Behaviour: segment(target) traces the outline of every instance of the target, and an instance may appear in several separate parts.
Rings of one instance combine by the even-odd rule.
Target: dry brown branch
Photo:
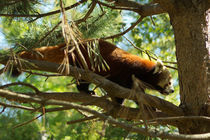
[[[71,47],[71,50],[75,50],[78,55],[79,60],[81,61],[80,63],[83,67],[83,68],[87,69],[88,68],[87,63],[82,53],[80,48],[79,47],[79,43],[81,39],[81,34],[74,22],[71,23],[71,26],[68,22],[65,11],[64,6],[62,0],[60,0],[60,5],[62,16],[62,31],[63,35],[66,45],[66,47],[64,51],[64,58],[62,64],[59,68],[59,72],[64,74],[65,75],[69,74],[70,72],[68,65],[69,65],[69,55],[74,55],[74,52],[72,51],[69,52],[70,44],[73,44],[73,47]],[[76,61],[72,62],[75,63],[76,63]]]

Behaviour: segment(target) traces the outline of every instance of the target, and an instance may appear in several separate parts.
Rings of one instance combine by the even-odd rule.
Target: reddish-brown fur
[[[121,49],[116,47],[115,45],[108,42],[107,41],[99,40],[100,53],[103,58],[107,63],[110,69],[106,71],[103,70],[99,71],[96,69],[95,73],[96,73],[103,76],[108,76],[107,78],[112,81],[117,83],[122,86],[129,88],[133,87],[132,86],[132,81],[131,77],[133,74],[138,78],[144,82],[148,84],[153,86],[155,90],[160,90],[158,86],[157,85],[161,78],[158,74],[153,74],[156,63],[149,60],[143,59],[135,55],[133,55]],[[60,44],[60,45],[44,47],[38,48],[34,50],[39,52],[43,55],[42,56],[37,53],[27,52],[25,51],[18,54],[22,58],[39,60],[52,62],[61,64],[64,58],[64,50],[65,44]],[[90,70],[91,68],[86,48],[88,46],[86,43],[82,43],[84,44],[79,46],[86,60]],[[88,84],[82,84],[77,88],[80,90],[88,90]],[[69,58],[70,64],[73,64],[72,59],[70,54]],[[122,100],[117,101],[121,103]],[[76,55],[77,57],[77,53],[75,53]]]
[[[155,62],[145,59],[143,59],[135,55],[133,55],[125,51],[106,41],[100,40],[99,41],[100,52],[102,56],[108,64],[110,68],[110,70],[106,72],[104,71],[100,71],[99,73],[96,69],[96,73],[97,73],[101,75],[107,75],[111,73],[119,73],[119,69],[123,69],[128,72],[130,71],[129,67],[133,67],[131,66],[134,65],[142,67],[142,70],[146,70],[144,71],[147,72],[153,69],[156,64]],[[65,44],[58,44],[60,45],[52,46],[48,46],[34,49],[34,50],[35,51],[31,52],[24,51],[18,54],[21,58],[30,59],[53,62],[56,63],[61,64],[64,58],[64,50]],[[80,49],[81,49],[89,67],[91,70],[89,59],[86,50],[84,50],[80,45]],[[70,63],[73,64],[71,57],[69,57]],[[83,43],[83,47],[87,47],[86,43]]]

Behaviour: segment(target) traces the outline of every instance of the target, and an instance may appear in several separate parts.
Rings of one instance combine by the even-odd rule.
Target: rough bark
[[[208,9],[207,14],[206,21],[207,19],[208,28],[207,33],[208,37],[207,44],[208,48],[207,46],[208,50],[208,54],[210,55],[210,9]],[[208,75],[207,74],[208,78],[208,95],[210,99],[210,56],[207,57],[208,60],[207,61]]]
[[[201,3],[196,2],[191,0],[187,0],[185,1],[175,1],[173,4],[173,9],[168,11],[169,13],[174,31],[176,47],[176,53],[178,65],[179,82],[180,90],[180,95],[181,103],[180,107],[182,107],[186,115],[205,115],[204,107],[206,102],[208,98],[208,94],[207,90],[208,88],[207,75],[207,67],[206,58],[208,58],[208,51],[207,46],[208,44],[206,40],[207,38],[207,27],[205,6],[205,2]],[[179,129],[181,133],[201,133],[210,131],[209,124],[205,124],[199,121],[194,122],[190,121],[186,123],[185,127],[181,126],[180,125]]]

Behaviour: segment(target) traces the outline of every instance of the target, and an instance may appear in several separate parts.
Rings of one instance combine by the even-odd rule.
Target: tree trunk
[[[207,64],[208,70],[208,74],[207,72],[208,76],[207,74],[208,78],[207,76],[208,80],[208,95],[210,99],[210,8],[207,12],[207,19],[206,17],[207,20],[208,32],[207,31],[208,37],[207,43],[208,47],[207,46],[208,50],[208,56],[209,54]]]
[[[180,95],[181,103],[180,107],[182,107],[186,115],[205,115],[204,106],[207,101],[208,97],[207,66],[207,61],[209,56],[208,52],[207,31],[207,25],[205,12],[205,4],[199,3],[195,3],[198,5],[195,5],[194,1],[190,0],[183,0],[181,1],[176,1],[173,8],[169,13],[172,25],[174,30],[176,47],[176,54],[178,65],[179,82],[180,90]],[[209,124],[206,124],[199,121],[190,121],[188,122],[184,122],[184,125],[180,126],[179,129],[180,133],[190,133],[188,134],[199,133],[210,132]]]

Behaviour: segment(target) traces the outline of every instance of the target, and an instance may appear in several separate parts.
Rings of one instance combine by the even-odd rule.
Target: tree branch
[[[163,10],[168,12],[174,9],[175,1],[176,0],[154,0],[154,2],[155,2],[159,4],[161,5],[159,6],[161,6]]]
[[[114,35],[113,35],[106,37],[100,39],[105,39],[103,40],[107,39],[111,39],[121,36],[125,34],[131,30],[142,21],[144,17],[141,16],[138,20],[127,29],[121,33]]]
[[[45,114],[40,114],[39,116],[35,117],[30,120],[17,125],[12,128],[17,128],[23,126],[32,122],[38,119],[44,115]]]
[[[96,5],[96,1],[94,0],[93,1],[91,5],[91,6],[86,14],[83,18],[76,21],[74,21],[78,24],[80,24],[82,22],[86,21],[90,15],[93,11]]]
[[[13,105],[0,102],[0,105],[4,107],[15,108],[21,109],[25,110],[32,111],[35,109],[31,107],[22,106],[18,105]]]
[[[12,91],[2,90],[0,88],[0,96],[6,98],[6,99],[14,101],[27,103],[28,102],[34,102],[43,105],[56,105],[54,104],[48,104],[47,100],[48,101],[53,100],[59,101],[58,100],[62,101],[73,102],[81,102],[85,105],[94,105],[102,108],[104,111],[109,112],[109,115],[116,118],[122,118],[130,120],[139,120],[143,118],[143,117],[148,120],[149,120],[161,117],[168,117],[168,116],[161,112],[149,111],[145,111],[143,115],[141,112],[142,111],[138,109],[121,106],[110,101],[103,97],[96,97],[83,93],[73,93],[69,92],[59,93],[41,93],[38,95],[33,94],[29,93],[25,94],[10,92]],[[6,107],[10,107],[23,109],[26,107],[20,107],[12,105],[8,105],[3,103],[1,104]],[[26,110],[35,111],[39,111],[40,113],[40,109],[26,108]],[[45,111],[47,112],[51,111],[49,109]],[[169,123],[175,125],[177,124],[175,123]],[[165,122],[161,124],[166,124]],[[54,110],[52,111],[57,111],[55,110]]]
[[[11,17],[36,17],[36,19],[39,18],[52,15],[57,14],[61,12],[60,10],[55,10],[57,11],[47,12],[49,13],[38,14],[28,15],[24,15],[18,14],[20,15],[12,14],[0,14],[0,16]],[[63,9],[68,10],[69,10],[75,7],[76,7],[81,4],[87,1],[88,0],[82,0],[74,4],[72,4],[72,5],[65,8]]]
[[[44,104],[53,105],[60,105],[62,106],[80,110],[90,113],[99,118],[107,121],[111,124],[124,129],[128,131],[133,132],[139,133],[147,136],[158,137],[167,139],[171,139],[188,140],[196,140],[209,139],[210,137],[210,133],[201,134],[191,135],[174,134],[170,134],[167,132],[158,132],[154,129],[149,129],[136,127],[132,125],[123,123],[109,117],[103,114],[80,105],[71,103],[65,101],[61,101],[55,100],[50,99],[45,101],[44,100]],[[4,94],[10,95],[10,98],[15,95],[16,97],[21,98],[23,99],[21,100],[30,100],[33,102],[39,102],[43,103],[43,101],[40,99],[34,97],[30,97],[27,95],[19,95],[15,93],[9,91],[1,90],[0,88],[0,92],[1,96]]]
[[[12,86],[20,85],[28,87],[34,90],[36,94],[39,94],[41,92],[34,86],[33,86],[30,84],[25,83],[21,82],[16,82],[14,83],[8,84],[1,86],[0,85],[0,89],[6,88]]]
[[[138,101],[137,100],[136,96],[131,96],[132,91],[130,89],[124,88],[115,83],[110,81],[105,78],[94,73],[90,71],[81,69],[71,66],[69,66],[70,72],[69,76],[78,77],[91,83],[98,85],[104,89],[108,94],[113,96],[116,97],[131,99],[131,100]],[[173,116],[180,116],[184,115],[182,109],[169,102],[157,97],[151,95],[145,94],[141,94],[143,93],[139,92],[134,95],[137,95],[140,99],[140,101],[144,104],[158,108],[158,109],[163,111],[163,112]],[[33,60],[29,60],[27,61],[31,63],[27,63],[27,64],[22,61],[21,62],[25,64],[21,66],[24,69],[33,69],[38,70],[58,73],[58,70],[59,64],[48,62]],[[0,57],[0,63],[5,64],[6,64],[9,59],[8,57]]]
[[[164,13],[167,11],[164,11],[160,5],[161,4],[156,3],[152,3],[143,5],[133,1],[127,0],[118,0],[113,7],[113,5],[111,5],[98,1],[96,2],[103,6],[110,7],[108,8],[122,10],[127,10],[135,12],[145,17],[146,16],[150,16]]]

